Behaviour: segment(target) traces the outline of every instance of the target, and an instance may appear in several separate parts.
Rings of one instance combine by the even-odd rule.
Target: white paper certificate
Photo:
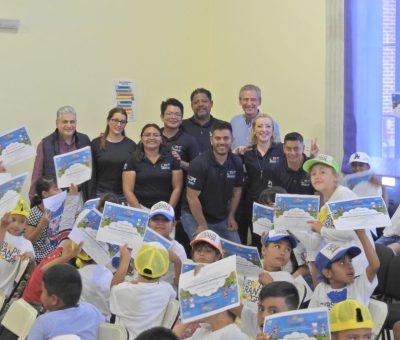
[[[8,166],[14,164],[16,164],[30,158],[34,157],[36,153],[25,127],[23,127],[10,131],[0,136],[0,160],[4,166]]]
[[[260,204],[255,202],[253,204],[253,232],[261,236],[264,233],[268,233],[273,223],[274,213],[274,209]]]
[[[64,188],[68,187],[72,184],[78,185],[90,180],[92,172],[92,159],[90,146],[89,146],[67,153],[55,156],[54,157],[55,171],[56,169],[57,184],[59,188]]]
[[[22,188],[27,177],[27,173],[25,173],[14,177],[7,181],[2,183],[0,186],[0,216],[3,216],[5,213],[10,211],[15,208],[19,199]]]

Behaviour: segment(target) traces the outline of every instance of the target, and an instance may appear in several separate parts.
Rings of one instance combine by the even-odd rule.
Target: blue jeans
[[[387,237],[383,236],[382,236],[378,239],[375,242],[375,243],[385,245],[389,245],[393,243],[400,243],[400,236],[396,235],[395,235]]]
[[[230,241],[241,244],[241,240],[237,231],[232,231],[227,229],[227,219],[217,223],[207,223],[209,229],[217,233],[221,237]],[[181,221],[184,229],[190,240],[194,239],[193,238],[193,234],[196,232],[198,224],[194,218],[193,218],[192,214],[182,209],[181,216]]]

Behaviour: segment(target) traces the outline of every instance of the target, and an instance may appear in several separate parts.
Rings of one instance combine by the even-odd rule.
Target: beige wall
[[[176,0],[161,1],[110,0],[0,0],[1,18],[21,20],[21,28],[17,34],[0,33],[0,99],[1,131],[6,131],[25,124],[35,144],[54,129],[55,113],[59,106],[68,104],[74,106],[79,114],[78,130],[85,132],[92,138],[104,129],[107,111],[112,107],[111,88],[113,79],[135,79],[138,120],[128,125],[128,135],[135,139],[145,122],[159,122],[159,106],[162,99],[174,96],[184,101],[187,116],[191,115],[188,97],[195,87],[206,87],[212,91],[215,103],[214,110],[215,115],[228,120],[232,115],[241,112],[237,103],[238,89],[245,83],[257,83],[263,90],[262,110],[276,117],[283,133],[296,130],[308,137],[317,136],[323,149],[325,72],[325,6],[322,0]],[[32,161],[9,169],[16,174],[24,169],[31,170]]]

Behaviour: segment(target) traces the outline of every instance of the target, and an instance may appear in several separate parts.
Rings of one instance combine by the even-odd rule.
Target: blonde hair
[[[272,126],[272,130],[271,143],[275,143],[277,142],[277,138],[274,127],[274,120],[270,115],[263,113],[261,113],[257,116],[256,116],[252,123],[250,130],[250,139],[251,145],[256,145],[257,143],[257,138],[254,131],[257,120],[263,118],[267,118],[271,120]]]

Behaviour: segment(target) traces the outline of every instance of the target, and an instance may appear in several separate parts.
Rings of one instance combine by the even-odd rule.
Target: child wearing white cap
[[[349,299],[356,299],[368,305],[370,297],[378,283],[376,274],[380,265],[378,257],[364,230],[361,229],[356,231],[361,243],[368,261],[368,265],[363,273],[359,276],[355,277],[355,269],[352,263],[352,259],[360,255],[362,251],[360,248],[354,246],[346,247],[342,247],[334,243],[329,243],[321,249],[316,258],[315,263],[319,274],[324,278],[324,282],[320,282],[315,289],[308,308],[325,306],[331,308],[337,303]]]
[[[175,227],[176,224],[174,210],[172,206],[166,202],[160,201],[152,206],[149,215],[148,227],[167,239],[172,242],[172,244],[168,251],[169,253],[170,264],[169,269],[165,276],[163,276],[161,280],[165,281],[176,287],[178,286],[182,263],[186,261],[187,259],[186,253],[184,247],[177,241],[171,238],[171,233]]]

